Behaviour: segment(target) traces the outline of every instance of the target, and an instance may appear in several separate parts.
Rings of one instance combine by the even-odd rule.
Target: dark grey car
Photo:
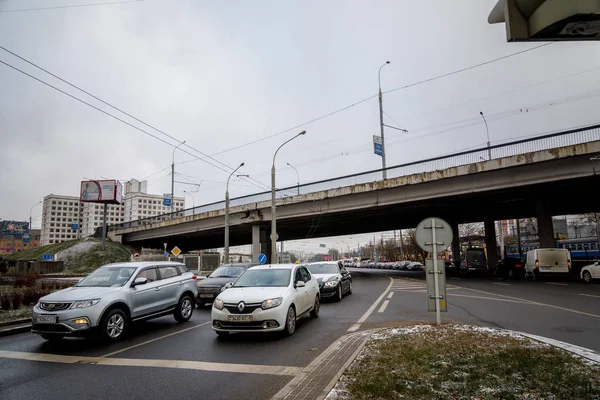
[[[488,273],[488,267],[486,255],[485,250],[480,248],[471,248],[464,251],[463,257],[461,261],[460,269],[460,273],[464,275],[475,273]]]
[[[224,264],[218,268],[205,279],[197,281],[197,292],[198,290],[197,302],[198,306],[202,306],[207,303],[212,303],[227,283],[232,283],[245,271],[255,264],[247,263],[238,263],[236,264]]]

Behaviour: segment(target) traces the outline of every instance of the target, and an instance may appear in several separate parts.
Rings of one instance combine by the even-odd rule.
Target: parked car
[[[542,249],[536,249],[528,251],[526,255],[525,272],[527,278],[537,280],[545,276],[568,276],[571,269],[571,258],[569,250],[564,248],[544,248]]]
[[[600,261],[596,261],[594,264],[583,267],[580,273],[581,279],[586,283],[591,283],[593,279],[600,279]]]
[[[420,271],[424,269],[423,264],[419,262],[410,262],[406,267],[407,270],[412,271]]]
[[[198,293],[197,302],[198,306],[202,306],[207,303],[212,303],[217,296],[224,288],[227,283],[231,283],[237,279],[244,271],[255,264],[247,263],[239,263],[237,264],[225,264],[219,267],[214,271],[205,279],[197,282],[197,287]]]
[[[34,307],[32,313],[32,331],[47,340],[56,340],[68,336],[86,336],[96,332],[109,341],[116,341],[126,334],[131,322],[159,317],[172,314],[178,322],[186,322],[191,318],[197,293],[196,276],[188,270],[184,264],[172,262],[133,262],[109,264],[99,268],[73,286],[42,297]]]
[[[339,263],[333,262],[320,262],[308,264],[307,267],[313,276],[317,279],[319,286],[321,298],[333,297],[337,301],[341,301],[344,294],[352,294],[352,278],[350,273],[344,266]]]
[[[525,278],[525,273],[524,262],[520,259],[516,258],[505,258],[491,268],[492,276],[500,278]]]
[[[463,257],[461,260],[460,268],[459,272],[464,275],[472,273],[488,273],[488,267],[486,255],[484,249],[476,248],[469,248],[464,251]]]
[[[319,286],[317,280],[309,271],[305,265],[293,264],[260,265],[248,269],[232,284],[230,288],[220,293],[214,301],[211,313],[212,327],[220,337],[231,332],[258,332],[281,331],[287,336],[294,335],[297,319],[307,314],[314,318],[319,317],[320,303]]]

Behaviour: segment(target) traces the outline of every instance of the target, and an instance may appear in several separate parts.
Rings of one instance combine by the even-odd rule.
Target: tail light
[[[465,267],[468,267],[468,262],[469,261],[465,260]]]
[[[524,266],[520,263],[518,263],[514,266],[517,268],[520,268]]]
[[[568,269],[571,270],[571,261],[569,258],[568,263]]]
[[[192,280],[196,280],[197,278],[195,274],[193,274],[192,279]]]
[[[535,260],[535,264],[536,268],[539,267],[539,260]]]

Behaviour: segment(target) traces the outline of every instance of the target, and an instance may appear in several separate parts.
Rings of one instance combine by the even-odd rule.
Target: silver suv
[[[196,277],[183,264],[174,262],[132,262],[105,265],[96,270],[74,286],[51,294],[41,298],[35,306],[32,313],[32,332],[40,335],[47,340],[61,339],[65,336],[86,336],[96,331],[108,341],[115,341],[124,336],[131,322],[172,314],[178,322],[186,322],[191,318],[197,294]]]

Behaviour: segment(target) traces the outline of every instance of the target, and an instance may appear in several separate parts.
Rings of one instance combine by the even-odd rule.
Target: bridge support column
[[[261,238],[260,236],[261,232],[260,225],[256,224],[252,225],[252,263],[257,263],[258,261],[258,257],[261,251]]]
[[[496,235],[496,229],[495,222],[493,218],[486,217],[484,221],[485,233],[485,241],[487,257],[488,267],[490,268],[498,263],[498,255]]]
[[[555,247],[554,237],[554,233],[552,220],[552,216],[548,209],[547,204],[542,200],[538,200],[536,203],[536,216],[538,227],[538,234],[540,242],[540,248],[551,248]]]
[[[451,224],[453,236],[452,250],[453,256],[453,262],[455,262],[460,261],[461,257],[461,253],[460,238],[458,224],[459,223],[453,222],[449,224]]]
[[[268,226],[266,226],[259,224],[253,224],[252,227],[252,263],[258,263],[258,257],[261,252],[267,256],[267,263],[271,263],[270,256],[271,242],[269,238],[270,231]]]

